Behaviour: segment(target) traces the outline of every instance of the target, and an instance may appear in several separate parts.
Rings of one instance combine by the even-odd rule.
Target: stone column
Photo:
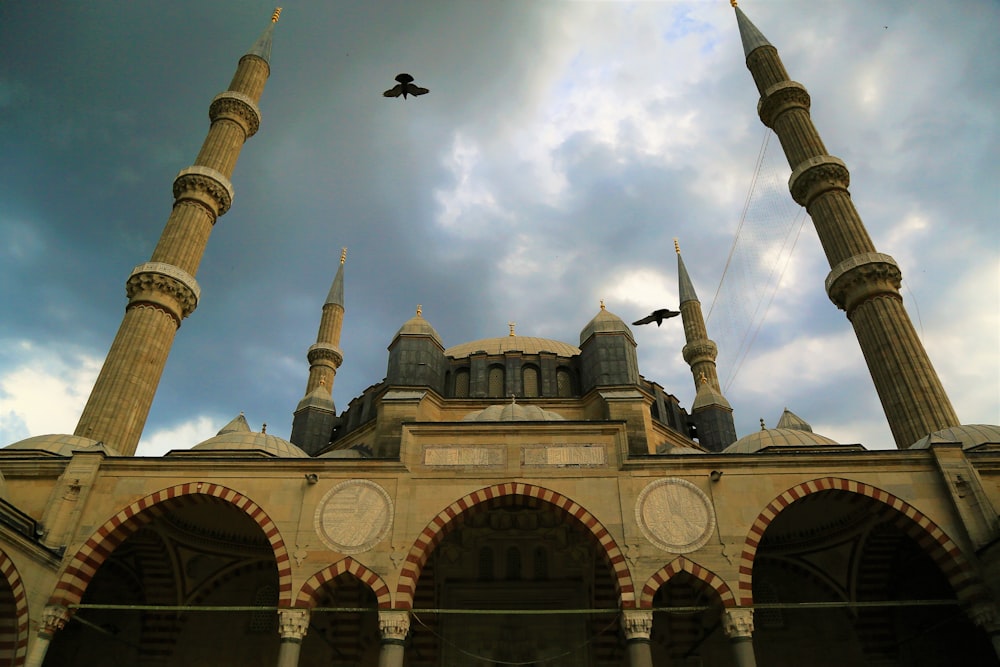
[[[989,637],[997,657],[1000,658],[1000,615],[996,604],[992,601],[983,601],[973,605],[965,610],[966,612],[976,625],[984,630]]]
[[[281,639],[277,667],[297,667],[302,641],[306,634],[309,626],[310,613],[308,609],[279,609],[278,613],[279,617],[279,634]]]
[[[410,622],[409,612],[405,610],[385,610],[379,612],[379,626],[381,637],[378,667],[402,667],[403,663],[405,640],[409,630]]]
[[[28,667],[41,667],[54,634],[63,628],[73,613],[67,608],[60,605],[49,605],[44,608],[42,626],[39,630],[34,641],[30,646],[24,665]]]
[[[650,646],[650,635],[653,622],[653,612],[649,610],[623,610],[621,622],[625,634],[628,658],[630,667],[653,667]]]
[[[732,646],[737,667],[756,667],[756,661],[752,643],[753,623],[753,609],[732,608],[724,610],[722,620],[724,633],[730,641]]]

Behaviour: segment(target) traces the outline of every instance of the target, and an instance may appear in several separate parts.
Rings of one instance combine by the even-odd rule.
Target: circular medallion
[[[643,489],[636,502],[636,520],[645,537],[658,548],[674,553],[688,553],[696,550],[707,542],[715,528],[715,518],[709,497],[693,484],[680,478],[667,478],[653,481]]]
[[[321,539],[330,548],[345,554],[353,554],[366,551],[385,538],[392,524],[393,510],[390,496],[382,487],[373,482],[365,480],[348,480],[337,485],[326,494],[318,505],[315,515],[315,527]]]

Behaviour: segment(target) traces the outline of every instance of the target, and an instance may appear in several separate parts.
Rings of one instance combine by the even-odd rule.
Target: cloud
[[[167,427],[160,428],[148,434],[144,434],[137,448],[136,456],[158,457],[164,455],[171,450],[185,450],[215,435],[225,423],[217,417],[205,415],[200,415]]]
[[[61,347],[40,345],[24,340],[0,340],[0,348],[5,351],[0,359],[0,440],[4,445],[38,435],[72,433],[102,364],[103,359],[76,351],[67,351]]]

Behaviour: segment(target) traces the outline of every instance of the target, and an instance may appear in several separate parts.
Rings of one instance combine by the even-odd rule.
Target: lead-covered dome
[[[442,348],[444,347],[442,340],[439,335],[430,323],[422,317],[422,308],[418,306],[415,316],[406,321],[394,336],[394,340],[402,335],[420,335],[430,337]]]
[[[498,355],[508,352],[521,352],[527,354],[538,354],[544,352],[553,353],[561,357],[572,357],[580,354],[580,349],[567,343],[551,339],[525,336],[510,335],[498,337],[482,339],[453,346],[445,350],[445,356],[459,359],[467,357],[476,352],[483,352],[493,355]]]
[[[113,448],[95,440],[81,436],[62,434],[51,434],[47,435],[34,436],[7,446],[5,450],[33,451],[67,457],[71,457],[75,451],[100,451],[110,456],[119,456],[118,452]]]
[[[512,403],[492,405],[482,410],[464,416],[463,421],[489,422],[538,421],[565,421],[564,417],[554,412],[548,411],[534,405],[524,405],[513,402]]]
[[[580,345],[582,346],[589,338],[598,333],[613,333],[626,334],[630,339],[634,338],[632,332],[623,320],[612,312],[607,310],[602,301],[600,310],[588,324],[584,328],[580,334]]]
[[[210,451],[219,452],[228,452],[234,455],[248,455],[269,456],[279,458],[310,458],[307,453],[295,445],[281,438],[263,432],[252,432],[243,414],[241,414],[220,430],[218,434],[194,446],[191,451],[206,452]]]
[[[960,442],[963,449],[970,449],[989,444],[1000,444],[1000,425],[970,424],[942,429],[922,438],[912,445],[910,449],[924,449],[929,448],[931,444],[939,442]]]

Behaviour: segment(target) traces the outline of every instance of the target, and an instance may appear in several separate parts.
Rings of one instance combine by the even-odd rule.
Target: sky
[[[215,226],[197,277],[203,293],[199,306],[178,332],[136,455],[154,456],[206,440],[242,410],[254,429],[286,437],[309,372],[305,353],[316,337],[320,310],[346,245],[343,361],[332,392],[339,410],[385,376],[388,343],[419,305],[447,346],[516,332],[574,343],[603,302],[629,323],[658,307],[677,308],[676,237],[719,348],[719,370],[741,436],[775,424],[785,406],[837,441],[885,450],[894,444],[849,321],[822,290],[829,269],[810,221],[787,194],[788,164],[756,113],[758,94],[746,66],[733,11],[726,0],[642,2],[528,0],[323,2],[288,1],[275,31],[270,76],[261,101],[262,128],[245,146],[233,176],[234,206]],[[172,178],[192,163],[208,129],[207,106],[228,84],[239,58],[268,24],[272,6],[258,0],[30,2],[0,4],[0,445],[47,433],[72,433],[124,312],[124,283],[132,267],[148,260],[170,211]],[[745,0],[740,7],[778,50],[791,77],[811,91],[813,119],[830,153],[844,160],[851,171],[851,194],[879,251],[893,255],[903,269],[903,299],[962,423],[1000,423],[1000,35],[1000,4],[992,0]],[[695,385],[681,354],[684,334],[677,319],[634,329],[641,372],[690,407]],[[410,72],[431,94],[406,101],[381,97],[398,72]]]

